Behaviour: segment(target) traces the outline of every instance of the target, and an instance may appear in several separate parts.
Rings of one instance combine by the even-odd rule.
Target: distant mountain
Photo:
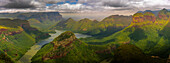
[[[29,22],[25,20],[15,19],[0,19],[0,45],[1,43],[0,48],[1,53],[0,51],[1,54],[3,52],[14,60],[17,60],[23,56],[21,55],[24,55],[30,47],[41,39],[48,38],[50,35],[46,33],[44,33],[40,31],[35,28],[30,27]]]
[[[159,58],[167,58],[170,52],[170,41],[168,37],[170,35],[168,31],[169,31],[170,13],[168,10],[164,9],[159,11],[157,16],[153,13],[149,11],[150,12],[141,13],[137,13],[132,16],[133,18],[133,20],[129,26],[124,29],[109,36],[101,38],[92,38],[80,39],[83,41],[89,44],[95,44],[102,43],[108,45],[106,46],[110,46],[107,44],[114,44],[120,46],[118,45],[127,44],[132,44],[136,46],[142,50],[145,54],[152,56],[159,56]]]
[[[99,60],[98,56],[95,53],[95,51],[91,50],[86,43],[82,42],[78,39],[76,37],[73,32],[69,31],[67,31],[63,33],[57,37],[50,43],[41,48],[37,53],[32,59],[32,63],[57,63],[55,62],[64,63],[91,63],[98,62]]]
[[[44,31],[49,27],[52,25],[56,24],[57,22],[63,20],[62,15],[59,14],[59,12],[33,12],[25,13],[21,13],[17,12],[19,13],[2,13],[1,12],[0,17],[9,18],[14,18],[24,20],[28,20],[31,25],[32,26],[37,28],[43,31]]]
[[[139,11],[136,13],[141,13],[150,12],[154,14],[156,16],[157,16],[160,10],[154,11],[148,10],[144,10],[146,11]]]
[[[81,21],[76,21],[71,18],[67,19],[66,21],[62,21],[57,24],[56,25],[51,27],[50,29],[53,30],[58,29],[65,30],[69,30],[75,32],[83,33],[93,35],[104,35],[102,34],[109,35],[111,33],[117,32],[118,31],[126,27],[130,24],[132,20],[131,16],[125,16],[117,15],[114,15],[107,17],[101,21],[100,22],[95,20],[93,21],[87,18],[83,19],[79,20]]]

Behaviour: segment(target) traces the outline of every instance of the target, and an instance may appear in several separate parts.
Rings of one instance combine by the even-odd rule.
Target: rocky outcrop
[[[42,57],[42,60],[46,60],[51,59],[61,58],[67,55],[67,53],[69,53],[73,48],[74,50],[74,46],[73,43],[78,40],[75,36],[73,32],[68,31],[61,34],[61,35],[54,39],[55,40],[50,43],[53,44],[53,48],[54,46],[53,50],[48,53]],[[81,44],[81,43],[82,42],[78,43]],[[56,52],[57,51],[59,52]]]
[[[133,23],[137,23],[144,22],[144,15],[141,13],[137,13],[132,16],[133,20]]]
[[[133,18],[133,23],[138,23],[150,21],[154,23],[156,20],[156,18],[154,14],[150,12],[145,12],[144,14],[140,13],[138,13],[134,14],[132,18]]]
[[[135,23],[133,25],[133,27],[139,27],[147,25],[153,25],[151,24],[161,25],[161,26],[167,23],[167,21],[170,21],[170,17],[169,19],[170,15],[169,13],[170,13],[168,10],[164,9],[162,11],[161,9],[159,12],[158,11],[156,16],[152,11],[144,12],[139,13],[141,12],[139,12],[135,14],[134,14],[132,18],[133,18],[133,22],[131,23]]]
[[[168,20],[169,16],[168,14],[168,10],[166,9],[162,9],[164,10],[159,11],[158,16],[158,18],[164,20]]]

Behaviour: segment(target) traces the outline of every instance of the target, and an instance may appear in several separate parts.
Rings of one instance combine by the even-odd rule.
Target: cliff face
[[[139,13],[134,14],[133,17],[133,21],[130,26],[124,29],[124,32],[125,30],[129,38],[130,41],[131,39],[131,42],[135,43],[136,46],[140,48],[146,53],[152,55],[163,57],[169,56],[168,55],[169,51],[168,48],[170,48],[170,46],[167,46],[169,43],[169,30],[170,12],[168,10],[164,9],[158,12],[157,16],[151,12]],[[164,44],[164,45],[160,46],[158,46],[162,44]],[[166,43],[168,44],[165,45],[165,42]]]
[[[149,21],[153,23],[156,21],[156,18],[154,14],[150,12],[145,12],[144,14],[140,13],[138,13],[134,14],[132,18],[133,18],[133,23],[141,23]]]
[[[138,26],[139,28],[139,26],[152,25],[158,25],[162,26],[166,25],[168,21],[170,21],[169,15],[170,17],[170,12],[167,11],[169,10],[164,9],[162,10],[160,10],[159,13],[158,11],[156,16],[153,12],[152,14],[152,11],[148,12],[140,13],[139,12],[135,14],[134,14],[132,18],[133,18],[133,22],[130,24],[136,27]]]
[[[53,44],[54,47],[53,50],[48,53],[44,55],[42,59],[44,60],[53,59],[61,58],[65,56],[73,49],[74,49],[74,42],[75,42],[78,40],[75,36],[73,32],[68,31],[64,33],[59,36],[55,39],[53,39],[55,40],[50,43]],[[80,46],[81,44],[81,42],[77,42]],[[56,52],[56,51],[60,51],[61,52]]]
[[[90,44],[96,44],[98,42],[108,44],[112,44],[114,43],[116,45],[129,44],[133,44],[139,48],[146,54],[152,56],[159,56],[159,58],[167,58],[170,52],[169,53],[170,43],[170,32],[169,34],[170,29],[170,25],[169,21],[170,21],[168,16],[170,16],[170,11],[166,11],[165,13],[165,9],[163,10],[162,10],[156,15],[151,12],[153,11],[149,12],[141,13],[137,13],[132,16],[133,20],[129,26],[118,32],[109,36],[101,38],[98,39],[98,38],[93,39],[89,38],[81,40]],[[160,14],[163,15],[165,15],[164,17],[162,16],[160,19]]]
[[[34,44],[39,40],[42,39],[49,37],[49,34],[45,33],[44,33],[40,31],[35,28],[30,27],[29,22],[25,20],[15,19],[0,19],[0,45],[1,43],[0,47],[0,51],[3,51],[4,52],[12,58],[12,59],[17,60],[24,54],[25,54],[26,51]]]

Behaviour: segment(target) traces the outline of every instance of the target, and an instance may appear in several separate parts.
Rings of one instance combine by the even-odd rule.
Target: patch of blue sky
[[[46,4],[46,6],[52,6],[54,4]]]
[[[66,3],[73,4],[73,5],[78,3],[78,0],[66,0],[65,2],[61,2],[55,3],[58,5],[65,4]],[[46,6],[51,6],[55,4],[53,4],[46,4]],[[86,4],[85,3],[85,5],[86,5]]]

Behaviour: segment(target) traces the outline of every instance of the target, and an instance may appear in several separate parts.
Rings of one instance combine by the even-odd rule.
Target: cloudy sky
[[[71,13],[69,12],[84,13],[101,13],[105,13],[105,14],[109,13],[114,14],[131,15],[138,11],[151,10],[159,10],[165,8],[170,9],[170,0],[0,0],[0,13],[7,12],[19,12],[17,11],[24,12],[31,12],[48,11],[46,12],[55,11],[64,12]]]

